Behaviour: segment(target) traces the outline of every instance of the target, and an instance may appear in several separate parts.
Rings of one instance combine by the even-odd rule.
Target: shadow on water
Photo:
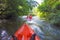
[[[7,20],[5,19],[1,20],[0,18],[1,23],[0,24],[0,30],[3,29],[5,29],[9,35],[13,35],[16,31],[24,22],[25,21],[21,19],[23,18],[17,18],[15,19]]]
[[[44,21],[37,19],[36,21],[35,18],[31,21],[33,22],[28,23],[30,22],[27,22],[30,26],[41,39],[42,40],[60,40],[60,29],[59,29],[56,27],[52,25],[51,24]],[[19,18],[16,19],[18,20],[7,20],[3,19],[5,20],[0,20],[1,21],[0,24],[0,35],[1,33],[1,29],[5,29],[6,30],[8,34],[6,35],[11,35],[15,33],[16,31],[20,26],[21,25],[25,22],[24,20],[19,17]]]

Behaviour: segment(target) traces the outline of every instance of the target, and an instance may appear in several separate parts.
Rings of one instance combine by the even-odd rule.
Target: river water
[[[27,21],[27,22],[30,26],[41,39],[42,40],[60,40],[60,29],[56,28],[49,23],[44,21],[45,20],[41,20],[37,17],[32,17],[34,18],[30,21]]]
[[[26,18],[26,16],[25,17],[22,17],[23,20],[25,20],[28,25],[35,31],[35,33],[40,37],[41,40],[60,40],[60,29],[59,29],[51,25],[50,23],[46,22],[44,20],[40,20],[38,17],[34,16],[33,19],[31,21],[28,21],[25,19]],[[6,33],[6,35],[10,38],[11,35],[9,35],[7,31],[4,34]],[[11,32],[14,32],[16,29],[13,29],[11,26],[12,29],[15,30]],[[1,34],[2,32],[0,32]],[[15,28],[16,28],[16,27]],[[1,31],[1,30],[0,30]],[[1,35],[0,35],[1,36]],[[0,37],[1,38],[1,37]],[[8,39],[7,39],[8,40]]]

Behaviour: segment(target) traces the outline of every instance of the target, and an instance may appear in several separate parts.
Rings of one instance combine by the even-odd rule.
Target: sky
[[[35,0],[33,1],[37,1],[40,5],[42,1],[43,3],[43,0]]]

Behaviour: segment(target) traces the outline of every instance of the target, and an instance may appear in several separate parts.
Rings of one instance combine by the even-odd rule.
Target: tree
[[[32,9],[31,5],[29,5],[30,3],[28,5],[28,1],[26,0],[0,0],[0,15],[3,14],[1,15],[6,14],[7,14],[11,13],[9,14],[13,13],[19,15],[25,15],[29,13],[29,9]]]
[[[0,22],[0,28],[7,28],[5,29],[9,31],[8,32],[12,34],[19,28],[22,23],[24,23],[24,21],[20,18],[18,18],[18,16],[23,15],[27,15],[29,13],[29,9],[33,9],[32,8],[29,4],[31,3],[28,4],[28,1],[26,0],[0,0],[0,20],[1,24]],[[18,25],[19,23],[19,27]],[[13,30],[13,28],[14,28],[14,29]]]
[[[44,19],[51,23],[54,24],[60,24],[59,22],[60,20],[60,1],[58,0],[52,0],[54,1],[50,0],[43,0],[45,1],[41,4],[43,5],[39,5],[38,9],[41,14],[42,15],[39,17],[46,18]]]

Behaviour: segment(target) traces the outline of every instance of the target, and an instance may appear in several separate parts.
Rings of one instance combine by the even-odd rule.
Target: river
[[[30,25],[30,26],[41,39],[42,40],[60,40],[60,29],[59,29],[55,27],[49,23],[45,21],[40,19],[36,16],[34,16],[31,21],[26,21],[26,23]]]

